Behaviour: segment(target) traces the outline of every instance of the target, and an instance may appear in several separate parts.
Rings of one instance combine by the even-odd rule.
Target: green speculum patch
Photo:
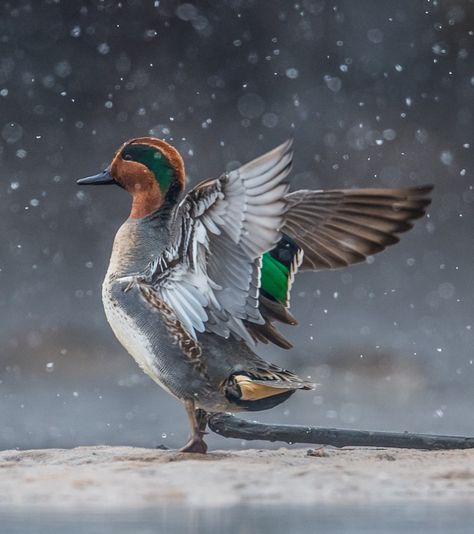
[[[261,290],[269,296],[280,303],[285,304],[287,299],[288,288],[289,268],[272,256],[269,251],[262,256],[261,279]]]
[[[149,168],[151,172],[153,172],[162,192],[166,193],[175,177],[175,173],[173,168],[167,158],[163,155],[159,149],[145,144],[134,144],[127,147],[122,154],[122,158],[131,160],[142,164]]]
[[[295,271],[297,267],[297,259],[302,257],[302,251],[295,241],[282,232],[280,241],[275,245],[273,249],[267,252],[262,256],[261,279],[261,290],[263,295],[286,306],[288,304],[289,294],[291,287],[291,273]]]

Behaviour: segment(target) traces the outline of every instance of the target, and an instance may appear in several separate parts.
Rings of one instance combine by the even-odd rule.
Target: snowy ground
[[[21,451],[4,451],[0,453],[0,506],[42,506],[69,509],[74,507],[118,510],[165,505],[183,504],[199,507],[209,507],[246,504],[306,505],[310,504],[371,505],[420,501],[435,504],[474,503],[474,451],[418,451],[395,449],[295,449],[228,451],[215,451],[205,456],[142,448],[105,446]]]

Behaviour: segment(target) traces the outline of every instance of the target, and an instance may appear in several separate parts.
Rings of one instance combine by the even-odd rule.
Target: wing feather
[[[398,234],[408,231],[413,225],[413,221],[422,216],[431,201],[428,196],[432,189],[431,185],[411,188],[389,189],[376,188],[323,191],[315,191],[303,190],[290,193],[285,197],[289,203],[282,232],[288,235],[300,245],[304,252],[304,258],[301,270],[316,270],[336,268],[363,261],[370,255],[378,252],[398,242]]]
[[[415,188],[397,189],[361,189],[322,191],[301,190],[285,195],[288,202],[282,233],[293,240],[301,250],[303,257],[300,269],[313,271],[337,268],[364,261],[370,255],[377,253],[398,242],[398,234],[412,229],[414,220],[422,216],[430,202],[429,194],[432,186],[424,186]],[[296,322],[288,312],[291,281],[289,278],[286,302],[270,299],[261,294],[260,299],[260,310],[265,320],[265,324],[249,324],[249,329],[257,340],[264,342],[270,341],[284,348],[288,348],[292,345],[277,331],[272,322],[274,320],[290,324]],[[299,266],[299,262],[295,268],[289,270],[288,277],[294,276]]]
[[[430,186],[401,189],[360,189],[321,191],[302,190],[290,193],[285,180],[291,170],[292,156],[292,142],[288,141],[266,154],[216,179],[204,181],[188,193],[174,212],[171,243],[143,274],[132,277],[135,283],[147,286],[140,294],[153,295],[166,304],[189,334],[196,339],[197,333],[207,331],[226,338],[232,335],[249,343],[270,341],[288,349],[291,345],[275,328],[273,321],[297,324],[288,311],[291,287],[296,270],[316,270],[336,268],[363,261],[369,256],[399,241],[398,235],[412,228],[414,220],[422,216],[430,202]],[[275,247],[286,236],[294,241],[294,257],[288,269],[286,299],[278,301],[260,294],[262,255]],[[281,282],[271,279],[278,290],[284,289]],[[154,298],[146,300],[152,305]]]

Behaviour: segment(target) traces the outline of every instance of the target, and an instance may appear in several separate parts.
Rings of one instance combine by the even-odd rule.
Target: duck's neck
[[[132,219],[142,219],[150,215],[155,212],[161,207],[163,200],[159,187],[158,186],[146,191],[136,191],[133,195],[132,206],[129,218]]]
[[[158,210],[142,218],[129,218],[119,229],[115,238],[107,276],[121,276],[143,272],[151,261],[160,256],[165,248],[170,243],[171,229],[172,209],[166,204]]]
[[[142,219],[160,210],[160,212],[169,212],[176,204],[182,191],[182,185],[176,180],[169,185],[169,187],[163,192],[156,181],[153,185],[145,190],[134,190],[132,197],[132,206],[129,219]]]

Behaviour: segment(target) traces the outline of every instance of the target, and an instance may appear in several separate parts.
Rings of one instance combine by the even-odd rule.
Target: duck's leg
[[[184,403],[190,424],[191,430],[191,436],[188,442],[180,451],[182,452],[207,453],[207,446],[203,439],[207,422],[207,415],[205,411],[195,408],[195,404],[193,400],[186,400]]]
[[[198,408],[195,411],[196,419],[198,423],[199,429],[202,435],[203,435],[207,434],[206,429],[208,421],[209,415],[205,410]]]

